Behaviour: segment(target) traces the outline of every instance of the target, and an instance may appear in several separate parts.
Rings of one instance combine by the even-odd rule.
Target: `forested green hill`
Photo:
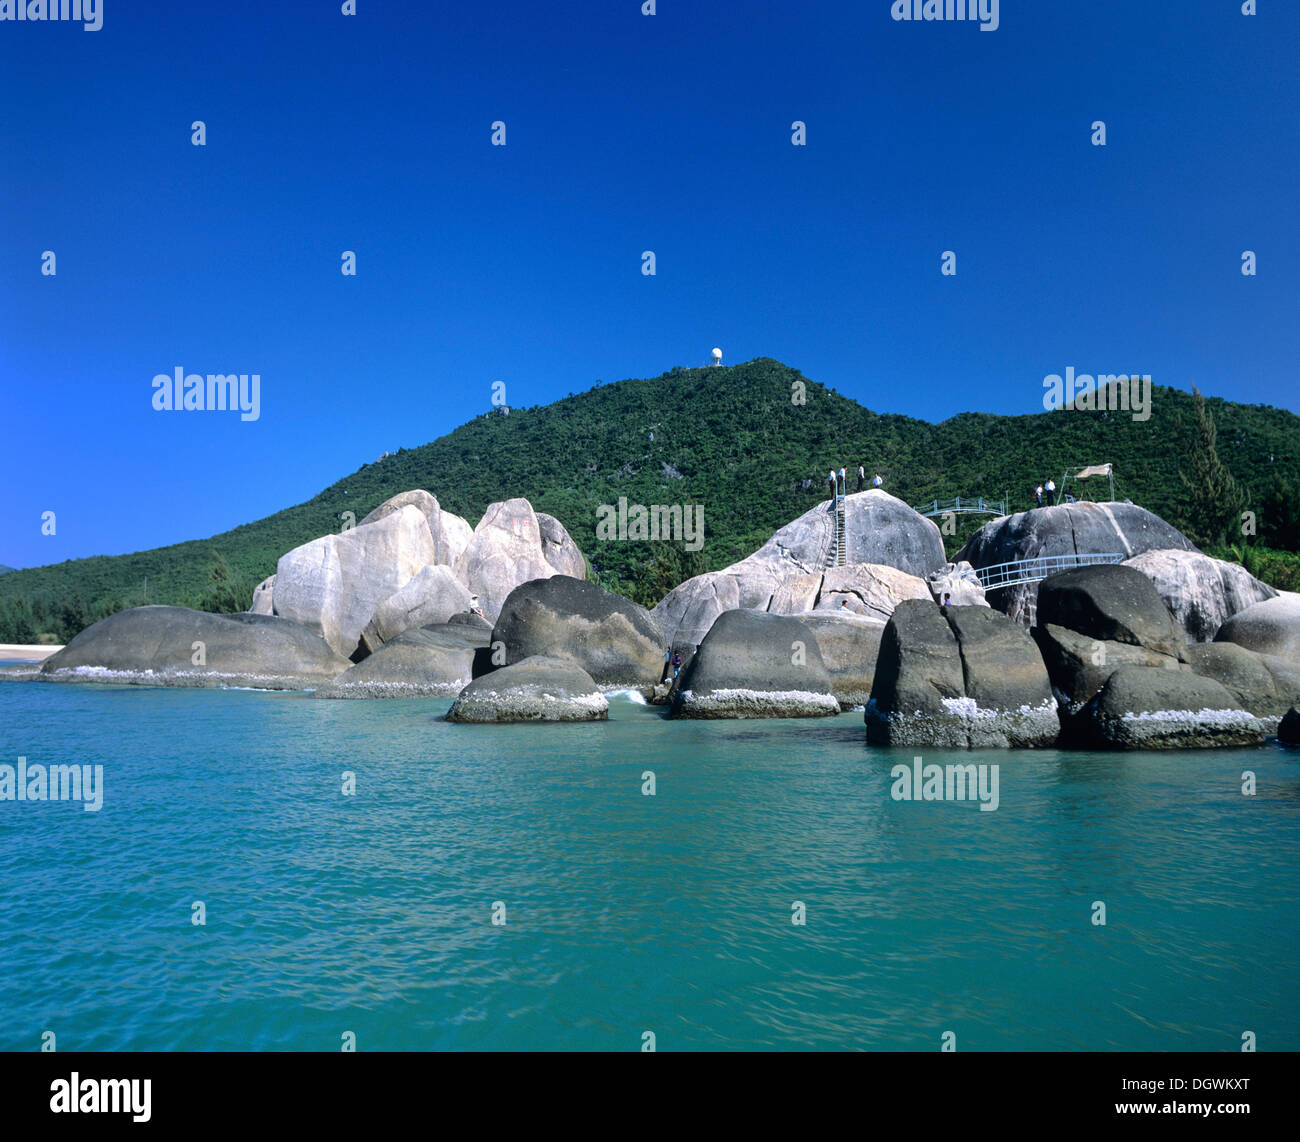
[[[939,424],[873,412],[766,357],[735,367],[676,369],[660,377],[605,384],[549,405],[488,412],[429,444],[367,464],[309,501],[217,536],[128,555],[82,559],[0,576],[0,641],[23,642],[50,631],[63,640],[95,618],[148,600],[227,610],[246,607],[254,584],[273,570],[281,553],[339,527],[345,510],[361,517],[393,493],[419,486],[474,525],[490,502],[520,495],[562,521],[590,560],[593,576],[611,588],[650,603],[688,575],[726,565],[757,548],[773,531],[826,497],[826,475],[831,466],[881,472],[886,490],[910,503],[961,496],[1009,497],[1009,511],[1029,507],[1033,484],[1085,464],[1114,463],[1118,499],[1131,498],[1184,529],[1193,523],[1178,469],[1192,439],[1195,416],[1191,393],[1157,386],[1149,421],[1137,422],[1126,412],[1058,411],[1011,417],[966,412]],[[1300,418],[1285,410],[1206,400],[1217,426],[1219,454],[1259,514],[1260,542],[1295,549],[1294,507],[1300,496]],[[624,496],[633,504],[703,504],[707,539],[701,552],[686,552],[678,545],[596,541],[597,508]],[[1089,499],[1108,498],[1107,481],[1098,478],[1077,489]],[[947,538],[951,551],[982,518],[964,517],[960,534]]]

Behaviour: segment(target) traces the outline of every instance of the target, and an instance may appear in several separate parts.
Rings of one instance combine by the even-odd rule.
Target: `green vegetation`
[[[1143,505],[1183,529],[1238,536],[1240,511],[1188,495],[1179,465],[1195,485],[1218,455],[1258,523],[1258,541],[1272,549],[1296,549],[1300,501],[1300,418],[1281,409],[1232,403],[1157,386],[1150,419],[1142,423],[1123,412],[1056,411],[1013,417],[967,412],[936,425],[903,416],[878,414],[766,358],[733,367],[676,369],[657,378],[606,384],[549,405],[487,412],[430,444],[397,452],[346,477],[305,503],[208,539],[128,555],[83,559],[9,574],[0,579],[0,641],[30,642],[43,632],[65,640],[92,620],[147,600],[218,610],[246,608],[255,584],[272,572],[281,553],[338,528],[349,510],[357,520],[394,493],[417,487],[433,492],[445,508],[475,523],[491,501],[520,496],[564,523],[588,558],[593,579],[648,605],[689,575],[723,566],[754,551],[778,528],[826,497],[826,473],[832,466],[881,472],[886,490],[911,504],[962,495],[1008,500],[1012,512],[1030,507],[1033,486],[1050,475],[1059,483],[1066,468],[1113,461],[1117,496]],[[706,529],[705,547],[694,554],[675,544],[596,542],[597,508],[624,495],[631,504],[703,504]],[[964,516],[946,541],[951,552],[989,517]],[[1078,498],[1109,499],[1107,480],[1094,479],[1069,488]],[[1183,456],[1194,444],[1182,426],[1192,424],[1202,452]],[[802,384],[807,403],[793,403]]]
[[[1193,387],[1194,429],[1189,438],[1184,437],[1182,415],[1176,411],[1174,417],[1176,435],[1182,444],[1183,462],[1179,473],[1185,494],[1183,508],[1187,525],[1183,530],[1197,545],[1224,545],[1230,535],[1239,534],[1248,497],[1218,453],[1216,424],[1202,394]]]
[[[1300,591],[1300,554],[1292,551],[1281,551],[1271,548],[1243,543],[1220,547],[1213,546],[1205,548],[1205,553],[1223,560],[1240,564],[1255,577],[1279,590]]]

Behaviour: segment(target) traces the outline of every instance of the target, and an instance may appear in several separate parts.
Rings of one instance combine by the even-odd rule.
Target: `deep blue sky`
[[[1239,0],[1003,0],[996,33],[965,24],[892,22],[888,0],[817,3],[661,0],[652,18],[635,1],[420,4],[361,0],[353,18],[336,3],[105,3],[102,31],[61,23],[0,23],[0,377],[8,477],[0,504],[0,563],[28,566],[206,536],[301,501],[385,451],[429,442],[489,406],[492,381],[504,381],[510,405],[536,405],[608,381],[702,363],[716,343],[731,363],[771,355],[875,409],[939,420],[959,411],[1039,412],[1047,373],[1148,371],[1157,383],[1300,410],[1298,3],[1260,0],[1260,16],[1241,16]],[[261,374],[261,417],[153,411],[151,378],[174,369]],[[1108,147],[1090,145],[1092,120],[1107,121]],[[1259,276],[1240,275],[1244,249],[1258,252]],[[357,251],[358,277],[340,275],[340,254]],[[958,277],[940,276],[940,254],[957,252]],[[656,251],[658,276],[641,275],[641,251]],[[190,145],[193,120],[207,122],[207,147]],[[793,120],[807,122],[807,147],[790,145]],[[490,125],[506,121],[507,147],[490,146]],[[45,249],[57,253],[57,278],[39,274]],[[40,535],[42,511],[57,512],[57,535]]]

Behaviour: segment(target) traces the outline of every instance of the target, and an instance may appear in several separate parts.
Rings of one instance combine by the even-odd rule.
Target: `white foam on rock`
[[[1253,726],[1260,720],[1245,710],[1225,710],[1203,709],[1199,711],[1183,710],[1168,710],[1141,712],[1142,713],[1126,712],[1122,715],[1122,721],[1159,722],[1163,723],[1182,722],[1191,722],[1202,724],[1228,726]]]
[[[613,698],[617,697],[624,698],[633,704],[642,705],[648,704],[644,696],[639,690],[628,688],[622,688],[606,691],[606,698]]]

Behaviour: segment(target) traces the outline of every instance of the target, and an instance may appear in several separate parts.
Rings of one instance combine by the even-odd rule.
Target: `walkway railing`
[[[1006,502],[986,500],[982,497],[958,497],[948,501],[934,500],[928,503],[914,506],[914,510],[927,517],[932,517],[952,513],[976,513],[998,515],[1006,515]]]
[[[1122,562],[1128,556],[1118,553],[1099,554],[1077,554],[1046,556],[1009,562],[976,569],[976,574],[985,590],[999,589],[1039,581],[1058,572],[1078,567]]]

